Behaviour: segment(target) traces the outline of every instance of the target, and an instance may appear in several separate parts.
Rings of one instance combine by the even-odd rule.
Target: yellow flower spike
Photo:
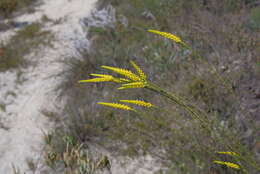
[[[216,160],[212,162],[215,162],[213,163],[224,165],[231,168],[236,169],[240,169],[240,166],[234,163],[223,161],[218,161]]]
[[[110,80],[112,81],[111,82],[119,83],[123,83],[124,82],[119,79],[115,78],[114,78]]]
[[[122,84],[123,87],[132,86],[136,86],[145,87],[145,83],[143,82],[131,82],[133,83]]]
[[[116,89],[120,90],[133,88],[142,88],[144,87],[134,86],[127,86],[125,87],[120,87]]]
[[[89,75],[94,76],[101,77],[105,78],[108,77],[112,77],[113,79],[113,76],[112,75],[102,74],[95,74],[93,73]]]
[[[124,84],[120,87],[116,89],[122,90],[120,89],[134,88],[144,88],[145,86],[146,85],[142,82],[135,82],[131,83]]]
[[[91,74],[89,75],[100,77],[107,78],[111,78],[111,80],[110,81],[118,83],[128,82],[132,82],[130,80],[122,78],[116,78],[111,75],[101,74]]]
[[[221,154],[233,156],[239,156],[237,153],[228,151],[226,152],[218,152],[216,153]]]
[[[141,81],[140,77],[135,74],[132,72],[128,70],[114,67],[106,66],[101,66],[102,68],[111,70],[130,79],[133,81]]]
[[[130,87],[120,87],[116,89],[120,90],[132,88]],[[133,88],[135,88],[135,87],[131,87]]]
[[[178,37],[170,33],[158,31],[159,30],[148,30],[148,32],[154,33],[160,35],[164,37],[172,40],[176,42],[177,43],[183,43],[183,41]]]
[[[123,78],[119,78],[120,81],[123,82],[131,82],[131,80]]]
[[[143,71],[138,67],[134,61],[130,61],[130,62],[132,65],[136,70],[140,77],[143,81],[146,81],[147,78]]]
[[[134,109],[126,105],[117,103],[111,103],[100,102],[96,103],[98,104],[110,107],[124,110],[129,110],[136,111]]]
[[[77,81],[80,83],[91,82],[95,83],[93,82],[105,82],[112,81],[113,78],[105,77],[107,78],[103,77],[105,78],[96,78],[84,80]]]
[[[153,105],[151,103],[145,102],[141,100],[120,100],[120,102],[129,103],[134,104],[145,107],[152,107]]]

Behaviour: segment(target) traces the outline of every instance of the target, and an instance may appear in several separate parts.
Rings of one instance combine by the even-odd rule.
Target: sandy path
[[[42,115],[40,111],[45,108],[51,109],[55,102],[55,94],[51,93],[52,88],[56,86],[57,80],[49,76],[55,74],[61,70],[62,66],[58,61],[64,58],[64,55],[71,55],[75,54],[75,48],[78,44],[88,46],[88,42],[85,38],[85,33],[82,29],[81,24],[81,19],[89,15],[91,9],[93,9],[96,0],[44,0],[42,5],[37,8],[34,14],[20,16],[14,21],[29,22],[39,21],[42,16],[44,15],[53,20],[62,18],[65,20],[58,24],[46,26],[46,29],[51,31],[55,34],[56,38],[54,42],[54,49],[46,48],[41,48],[40,52],[35,58],[33,53],[28,55],[27,59],[37,59],[38,62],[36,66],[24,70],[24,78],[28,80],[21,84],[16,84],[17,77],[14,72],[0,73],[0,101],[4,102],[8,104],[4,112],[0,110],[0,116],[9,129],[7,130],[0,128],[0,174],[8,174],[12,173],[11,166],[12,163],[23,172],[27,170],[26,160],[27,158],[35,160],[39,158],[41,150],[43,144],[42,139],[43,132],[47,132],[49,124],[46,118]],[[0,33],[0,40],[3,39],[4,33]],[[8,91],[11,91],[16,95],[8,95]]]

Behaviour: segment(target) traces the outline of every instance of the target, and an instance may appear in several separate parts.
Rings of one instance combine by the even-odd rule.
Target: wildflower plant
[[[113,73],[117,74],[116,76],[109,74],[90,74],[91,76],[95,76],[95,78],[84,80],[80,80],[79,83],[89,83],[108,82],[112,82],[120,85],[116,90],[121,90],[137,88],[143,88],[154,92],[169,99],[172,102],[178,107],[185,111],[195,120],[199,123],[200,128],[205,131],[210,138],[213,143],[220,143],[225,148],[229,151],[219,151],[216,153],[212,152],[213,156],[217,157],[218,154],[230,156],[234,158],[237,162],[243,162],[259,171],[260,169],[253,157],[248,154],[245,149],[240,150],[245,154],[239,155],[243,153],[234,152],[234,147],[227,141],[223,137],[224,135],[228,139],[235,141],[231,135],[227,134],[219,134],[218,130],[212,121],[208,117],[207,112],[192,104],[186,99],[176,93],[168,91],[156,84],[150,81],[146,74],[144,72],[134,61],[130,61],[130,63],[135,70],[135,72],[127,69],[123,69],[118,67],[105,66],[104,64],[101,68],[112,71]],[[149,119],[153,119],[138,111],[134,107],[128,106],[131,104],[147,108],[156,107],[151,103],[140,100],[122,99],[115,103],[98,102],[99,105],[107,106],[113,108],[136,112],[136,113]],[[158,31],[159,30],[149,30],[147,31],[164,37],[172,40],[180,46],[193,52],[192,48],[187,44],[180,38],[170,33]],[[218,160],[214,160],[213,163],[225,166],[229,168],[235,169],[247,174],[249,172],[239,163],[239,164],[231,162]],[[217,74],[217,71],[214,71],[221,82],[224,80]],[[236,143],[242,146],[237,140]],[[215,70],[214,66],[209,66],[211,67]],[[197,58],[201,58],[199,54]],[[197,55],[196,51],[194,55]]]

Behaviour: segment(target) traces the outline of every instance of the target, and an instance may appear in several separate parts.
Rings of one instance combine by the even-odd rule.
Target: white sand
[[[58,61],[69,55],[75,54],[75,44],[82,44],[88,47],[88,43],[81,25],[80,20],[89,15],[91,9],[93,9],[96,0],[44,0],[42,5],[37,8],[35,13],[31,14],[27,14],[17,17],[14,21],[27,22],[35,22],[40,20],[44,14],[49,18],[55,20],[65,18],[62,22],[56,25],[47,26],[46,29],[55,33],[56,38],[54,44],[55,49],[45,48],[41,48],[40,53],[36,55],[32,53],[25,58],[30,59],[37,60],[37,65],[24,70],[23,78],[28,79],[21,84],[17,83],[16,71],[0,73],[0,103],[5,104],[6,108],[5,112],[0,110],[0,117],[5,126],[9,128],[8,130],[0,129],[0,174],[12,174],[11,164],[13,164],[23,172],[27,170],[26,158],[37,160],[40,156],[42,149],[43,142],[42,140],[43,132],[47,132],[49,126],[48,121],[40,112],[43,108],[52,109],[55,103],[55,94],[50,92],[57,82],[54,78],[47,78],[51,75],[55,74],[62,69],[61,65]],[[0,33],[0,40],[7,40],[15,31],[9,31],[5,33]]]

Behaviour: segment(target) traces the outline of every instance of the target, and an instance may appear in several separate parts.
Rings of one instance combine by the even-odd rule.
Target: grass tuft
[[[51,32],[42,30],[42,25],[38,23],[33,23],[17,31],[15,35],[6,43],[0,45],[0,72],[6,71],[12,69],[24,67],[28,66],[30,61],[25,59],[25,55],[29,54],[33,49],[36,53],[37,52],[37,48],[39,48],[39,46],[44,45],[51,46]]]

